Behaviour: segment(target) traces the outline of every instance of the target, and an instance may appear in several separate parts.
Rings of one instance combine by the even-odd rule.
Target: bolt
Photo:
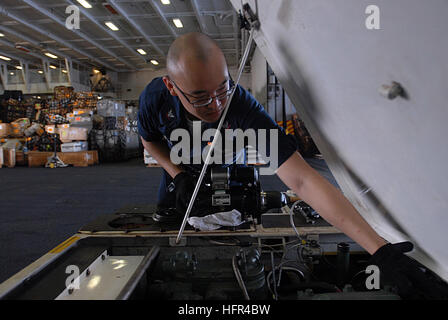
[[[379,91],[381,95],[391,100],[392,100],[399,96],[403,95],[404,91],[404,90],[400,84],[394,81],[393,81],[391,85],[382,85]]]
[[[89,269],[87,269],[86,272],[86,276],[89,276],[91,273]]]

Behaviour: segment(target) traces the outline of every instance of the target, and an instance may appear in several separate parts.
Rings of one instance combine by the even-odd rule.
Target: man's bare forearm
[[[157,162],[166,170],[169,175],[173,178],[179,173],[183,171],[180,167],[172,163],[170,159],[170,151],[168,147],[162,142],[148,142],[142,138],[142,143],[144,147]]]
[[[317,211],[323,218],[343,232],[355,241],[371,254],[376,253],[374,252],[386,243],[368,224],[348,200],[344,197],[342,193],[338,190],[307,164],[300,155],[297,153],[292,156],[278,169],[277,174],[283,182],[297,194],[302,199]]]

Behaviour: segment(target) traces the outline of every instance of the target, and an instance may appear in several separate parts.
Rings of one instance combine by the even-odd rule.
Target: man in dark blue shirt
[[[194,184],[185,166],[173,163],[170,150],[174,146],[170,136],[176,128],[188,128],[188,121],[199,121],[206,128],[216,126],[220,118],[232,88],[232,84],[224,55],[216,43],[207,36],[197,33],[190,33],[180,37],[171,45],[167,58],[167,76],[157,79],[150,83],[140,97],[139,130],[145,149],[155,158],[165,171],[160,190],[159,205],[175,205],[183,215],[190,200],[189,196],[194,188]],[[296,145],[281,130],[278,136],[278,144],[267,142],[270,147],[278,145],[277,165],[273,169],[283,182],[318,212],[330,223],[344,232],[371,253],[386,243],[367,223],[345,197],[306,163],[296,150]],[[242,87],[238,86],[226,118],[226,125],[232,129],[279,129],[275,122],[268,116],[259,103]],[[170,181],[174,181],[175,189],[173,198],[166,198]]]
[[[195,123],[198,119],[187,111],[183,106],[178,96],[172,96],[165,85],[163,78],[155,78],[146,88],[141,95],[138,126],[141,137],[147,142],[163,142],[170,149],[171,161],[173,163],[173,148],[178,141],[173,141],[173,133],[181,128],[188,132],[192,138],[201,141],[201,147],[196,150],[192,147],[189,155],[182,162],[182,167],[187,170],[199,172],[202,167],[202,161],[192,163],[194,157],[204,158],[202,151],[213,139],[202,141],[203,132],[209,129],[216,129],[219,121],[212,115],[212,122],[200,121],[200,130],[194,131]],[[254,135],[257,139],[260,129],[277,131],[278,141],[271,141],[271,132],[267,130],[266,141],[255,140],[255,145],[264,144],[260,149],[265,149],[261,153],[265,158],[269,158],[272,171],[274,171],[286,161],[297,149],[296,142],[292,136],[287,136],[284,131],[272,120],[261,105],[241,86],[237,86],[226,117],[221,136],[226,138],[225,130],[233,130],[241,129],[244,134],[249,129],[254,129]],[[234,150],[236,137],[224,139],[223,152],[221,162],[224,166],[231,164],[243,164],[245,156],[244,150]],[[173,207],[173,194],[167,190],[173,179],[164,169],[162,180],[159,189],[158,203],[159,207]],[[227,75],[218,92],[222,92],[223,99],[216,98],[217,103],[221,105],[234,85],[232,80]],[[271,151],[269,147],[271,143],[275,145],[276,152],[275,157],[268,157],[267,153]]]

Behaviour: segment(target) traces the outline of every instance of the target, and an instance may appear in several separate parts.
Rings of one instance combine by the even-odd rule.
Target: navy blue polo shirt
[[[140,96],[140,100],[138,116],[138,127],[139,133],[143,139],[149,142],[158,142],[165,141],[170,149],[179,141],[170,141],[171,133],[178,128],[189,129],[185,115],[186,111],[177,96],[172,96],[163,82],[162,78],[155,78],[145,89]],[[294,137],[285,133],[283,128],[277,125],[273,119],[269,116],[261,105],[249,92],[238,84],[223,126],[223,130],[228,129],[241,129],[245,131],[248,129],[254,129],[257,134],[259,129],[267,129],[267,149],[266,155],[271,157],[269,148],[270,144],[270,129],[278,130],[278,142],[277,140],[278,152],[277,163],[279,168],[297,149],[297,144]],[[217,128],[219,121],[213,124],[203,123],[203,129],[213,128]],[[202,147],[206,146],[208,142],[202,142]],[[221,137],[225,137],[223,133]]]

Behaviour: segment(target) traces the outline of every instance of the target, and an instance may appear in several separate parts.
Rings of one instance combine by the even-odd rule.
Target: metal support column
[[[44,74],[48,89],[51,89],[51,82],[50,67],[50,63],[48,61],[44,60],[42,60],[42,62],[43,70]]]
[[[73,86],[74,75],[73,74],[73,64],[71,60],[72,59],[65,58],[65,65],[68,77],[68,81],[70,84],[70,86]]]
[[[30,90],[30,86],[29,71],[29,64],[25,62],[21,61],[20,62],[21,70],[25,86],[27,92],[31,91]]]
[[[5,91],[8,84],[8,76],[7,71],[8,73],[7,64],[3,63],[0,63],[0,77]]]

